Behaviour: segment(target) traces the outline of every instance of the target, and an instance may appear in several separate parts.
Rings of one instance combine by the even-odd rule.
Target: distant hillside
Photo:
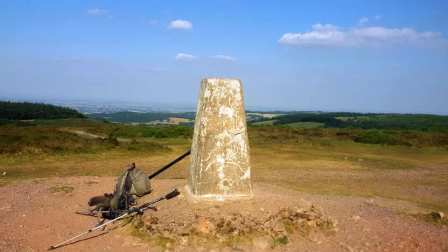
[[[0,119],[5,120],[20,120],[43,119],[54,119],[77,118],[84,118],[85,116],[74,109],[47,104],[38,103],[20,102],[16,102],[0,101]]]
[[[431,115],[423,114],[387,114],[365,113],[335,112],[326,113],[324,112],[298,112],[276,117],[272,119],[267,119],[259,120],[253,124],[258,125],[266,124],[277,125],[281,125],[295,127],[314,127],[337,128],[350,128],[373,129],[385,129],[408,130],[437,131],[448,132],[448,116]]]
[[[97,113],[89,114],[88,116],[95,119],[108,120],[106,121],[125,123],[136,123],[159,124],[170,124],[193,125],[193,121],[195,120],[195,112],[177,112],[179,113],[171,112],[142,112],[122,111],[124,112],[102,113]],[[273,112],[251,111],[247,111],[246,114],[247,120],[248,122],[274,118],[278,116],[287,114],[287,112]]]
[[[89,114],[88,116],[95,119],[100,119],[109,121],[113,122],[128,123],[141,123],[162,122],[168,122],[172,118],[181,118],[190,120],[194,120],[195,116],[194,112],[173,113],[163,112],[150,112],[144,113],[134,112],[124,111],[126,112],[104,113],[99,113]]]

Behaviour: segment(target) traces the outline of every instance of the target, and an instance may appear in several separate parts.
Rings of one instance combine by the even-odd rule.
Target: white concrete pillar
[[[226,79],[211,78],[202,80],[198,104],[192,145],[191,162],[189,173],[188,189],[193,196],[200,199],[219,200],[244,198],[252,196],[251,173],[247,129],[241,81],[236,79]]]

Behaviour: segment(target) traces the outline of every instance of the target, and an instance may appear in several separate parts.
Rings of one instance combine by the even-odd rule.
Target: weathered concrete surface
[[[252,196],[249,150],[246,121],[241,82],[236,79],[223,79],[211,78],[202,80],[197,110],[192,147],[191,162],[188,186],[190,193],[196,198],[214,200],[232,199]]]

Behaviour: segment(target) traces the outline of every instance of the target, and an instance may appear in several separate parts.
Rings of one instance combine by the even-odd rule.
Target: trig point
[[[193,197],[197,199],[218,200],[248,198],[252,196],[249,150],[246,121],[241,81],[237,79],[229,79],[209,78],[202,80],[200,93],[197,108],[191,155],[192,160],[189,172],[188,188]]]

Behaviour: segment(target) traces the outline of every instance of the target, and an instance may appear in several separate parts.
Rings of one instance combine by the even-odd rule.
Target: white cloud
[[[358,22],[359,25],[363,25],[369,22],[369,18],[367,17],[362,17]]]
[[[170,22],[168,27],[170,28],[168,29],[175,29],[188,30],[192,29],[193,26],[191,22],[187,20],[182,20],[178,19]]]
[[[329,24],[321,25],[323,24],[316,24],[312,26],[312,31],[303,33],[287,33],[282,36],[279,41],[280,43],[290,45],[322,45],[320,46],[327,45],[343,45],[346,40],[346,34],[337,27],[333,25]]]
[[[87,14],[93,16],[102,16],[107,14],[110,12],[106,9],[103,9],[96,8],[92,9],[88,9],[87,11]]]
[[[286,33],[279,39],[279,43],[287,45],[300,46],[322,46],[345,47],[360,47],[369,46],[392,45],[402,44],[415,45],[434,45],[447,44],[447,42],[440,33],[427,31],[428,32],[419,32],[411,28],[390,28],[378,26],[367,26],[348,28],[342,28],[329,24],[314,24],[310,32],[296,33]]]
[[[221,60],[228,61],[232,61],[232,62],[237,60],[236,58],[231,56],[225,55],[215,55],[210,58]]]
[[[197,57],[193,55],[185,53],[178,53],[175,58],[177,62],[178,61],[192,61],[196,59],[197,59]]]

